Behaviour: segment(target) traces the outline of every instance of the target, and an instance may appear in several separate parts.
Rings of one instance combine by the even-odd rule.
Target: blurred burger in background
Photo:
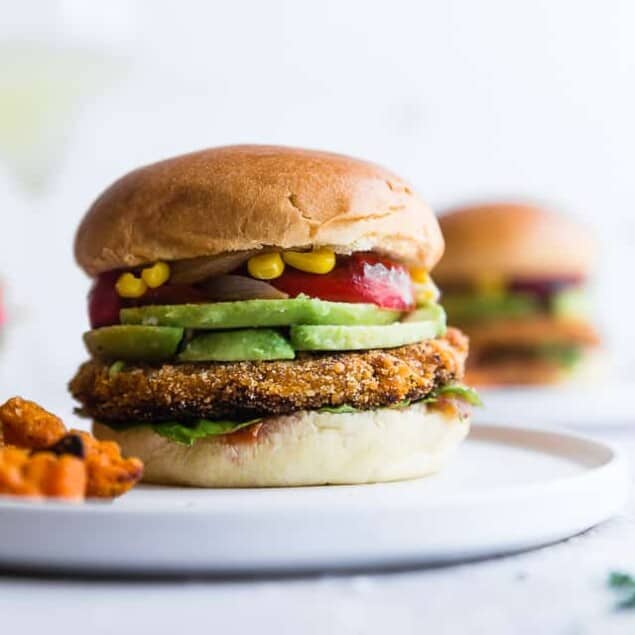
[[[468,364],[468,382],[479,385],[515,385],[556,383],[575,376],[588,374],[597,364],[600,339],[589,317],[590,303],[587,294],[587,282],[593,265],[595,246],[589,231],[569,218],[534,205],[498,202],[454,209],[441,216],[440,223],[446,242],[446,252],[436,270],[435,278],[441,289],[449,320],[466,331],[470,338],[470,358]]]

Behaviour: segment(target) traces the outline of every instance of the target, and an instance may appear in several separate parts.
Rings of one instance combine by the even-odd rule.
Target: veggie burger
[[[434,214],[403,180],[379,166],[339,155],[307,150],[264,146],[219,147],[163,161],[131,172],[108,188],[90,208],[79,228],[75,244],[76,261],[94,280],[89,296],[90,329],[83,338],[92,358],[83,364],[69,385],[83,415],[93,418],[96,437],[119,442],[124,452],[143,459],[146,482],[210,487],[248,487],[377,482],[416,477],[438,470],[469,431],[469,407],[479,401],[475,393],[461,384],[468,345],[462,332],[447,327],[436,288],[428,273],[443,253],[443,239]]]
[[[435,273],[443,292],[444,303],[451,321],[461,327],[470,336],[471,350],[467,376],[469,381],[479,385],[548,384],[580,376],[593,377],[601,367],[600,338],[591,321],[587,285],[593,266],[595,251],[594,241],[586,228],[564,216],[530,204],[499,202],[455,209],[442,216],[440,222],[446,242],[446,252]]]

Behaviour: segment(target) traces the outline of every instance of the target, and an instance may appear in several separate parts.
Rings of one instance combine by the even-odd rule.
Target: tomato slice
[[[148,290],[143,296],[137,299],[123,299],[117,294],[115,286],[121,271],[113,271],[100,274],[93,284],[88,297],[90,322],[92,329],[121,323],[119,313],[122,308],[130,306],[179,304],[204,302],[206,298],[202,291],[189,285],[167,285]]]
[[[270,281],[272,285],[293,297],[303,294],[324,300],[357,303],[372,303],[381,307],[406,311],[415,307],[413,285],[408,270],[403,266],[369,253],[358,253],[342,260],[329,274],[315,274],[304,272],[288,267],[280,277]]]

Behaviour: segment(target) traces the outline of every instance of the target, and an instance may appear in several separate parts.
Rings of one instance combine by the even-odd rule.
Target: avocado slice
[[[553,315],[557,317],[570,318],[578,318],[583,319],[588,318],[591,313],[591,303],[588,295],[583,288],[574,287],[563,290],[554,294],[550,302],[550,307]]]
[[[516,293],[511,293],[499,296],[495,295],[486,295],[449,293],[443,297],[443,302],[451,323],[455,322],[460,324],[502,318],[513,318],[536,314],[540,309],[540,303],[537,298],[528,294]]]
[[[210,330],[253,327],[289,326],[295,324],[325,324],[346,325],[361,324],[378,325],[389,324],[399,319],[401,312],[380,308],[372,304],[330,302],[304,297],[273,300],[262,299],[206,304],[195,304],[148,306],[122,309],[120,315],[122,323],[158,326],[174,326],[186,328]]]
[[[322,350],[326,351],[343,350],[359,350],[397,347],[436,337],[445,330],[443,326],[434,320],[429,321],[398,323],[382,326],[343,326],[321,325],[306,325],[292,326],[290,332],[292,345],[297,350]]]
[[[183,328],[146,326],[115,325],[100,328],[86,332],[83,337],[87,349],[93,356],[104,359],[131,361],[137,360],[150,361],[158,361],[172,358],[176,353],[183,336]]]
[[[443,307],[438,304],[430,304],[421,307],[407,314],[402,318],[401,323],[407,323],[429,321],[434,321],[438,326],[439,331],[438,335],[444,334],[446,330],[447,320],[446,313]]]
[[[178,360],[182,362],[217,361],[271,360],[286,359],[293,359],[295,355],[294,350],[286,339],[277,331],[270,329],[242,329],[233,331],[207,333],[196,336],[186,344],[183,350],[178,356]]]

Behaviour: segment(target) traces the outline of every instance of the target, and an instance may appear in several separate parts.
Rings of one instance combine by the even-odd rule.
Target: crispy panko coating
[[[3,442],[8,445],[13,445],[24,448],[37,449],[45,448],[53,444],[66,434],[66,429],[62,420],[35,403],[18,397],[10,399],[0,407],[0,426]]]
[[[162,421],[177,418],[238,418],[290,413],[300,410],[347,404],[360,409],[376,409],[408,399],[413,400],[423,398],[440,385],[462,378],[467,350],[467,338],[459,331],[450,328],[445,337],[393,349],[323,354],[305,353],[290,361],[277,361],[150,365],[146,364],[128,365],[118,373],[109,373],[109,366],[97,360],[84,363],[70,384],[71,393],[82,405],[82,412],[104,422]]]
[[[87,474],[86,491],[86,497],[116,497],[122,495],[134,486],[140,479],[143,473],[143,464],[138,458],[123,458],[118,443],[98,440],[88,433],[75,430],[71,434],[80,435],[84,443],[86,476]]]
[[[0,449],[0,494],[35,497],[51,497],[72,500],[82,500],[86,489],[86,468],[83,461],[73,456],[65,455],[60,456],[47,452],[29,453],[29,451],[21,448],[6,447]]]

